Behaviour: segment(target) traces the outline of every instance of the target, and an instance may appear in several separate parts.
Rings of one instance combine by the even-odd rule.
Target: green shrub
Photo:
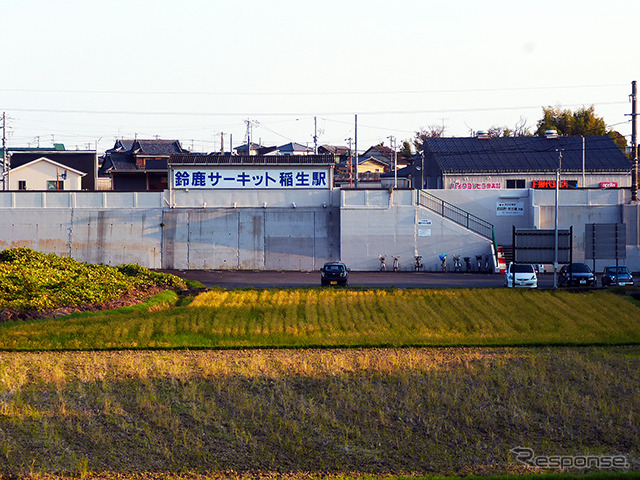
[[[68,306],[101,303],[116,299],[137,289],[143,289],[157,286],[169,288],[185,288],[184,284],[179,278],[172,275],[153,272],[137,265],[125,265],[116,268],[104,265],[95,265],[82,263],[67,257],[62,257],[52,254],[44,254],[28,248],[17,248],[0,251],[0,308],[9,308],[19,310],[45,310]]]
[[[185,288],[185,284],[183,280],[173,275],[158,272],[154,272],[146,268],[136,264],[124,264],[117,267],[118,271],[130,277],[134,278],[135,281],[144,284],[151,284],[173,288]]]

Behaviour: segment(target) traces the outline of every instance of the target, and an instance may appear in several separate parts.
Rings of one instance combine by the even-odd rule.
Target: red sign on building
[[[618,183],[616,182],[601,182],[600,184],[600,188],[618,188]]]
[[[532,183],[532,188],[537,189],[556,189],[556,180],[533,180]],[[577,180],[560,180],[560,188],[562,189],[577,188]]]

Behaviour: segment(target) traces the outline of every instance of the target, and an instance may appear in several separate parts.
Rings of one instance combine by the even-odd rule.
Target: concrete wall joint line
[[[72,257],[73,236],[74,216],[74,210],[72,207],[70,214],[70,221],[68,229],[68,251],[69,257]]]
[[[191,267],[190,266],[190,252],[191,240],[190,218],[190,214],[191,213],[187,212],[186,218],[187,238],[186,252],[187,260],[187,268]]]

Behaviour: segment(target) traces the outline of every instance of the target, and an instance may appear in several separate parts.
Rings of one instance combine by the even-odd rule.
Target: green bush
[[[101,303],[116,299],[133,291],[157,286],[176,289],[185,287],[181,279],[172,275],[153,272],[143,267],[130,264],[119,267],[85,264],[66,257],[38,252],[28,248],[14,248],[0,252],[0,308],[10,308],[18,310],[45,310],[68,306]]]

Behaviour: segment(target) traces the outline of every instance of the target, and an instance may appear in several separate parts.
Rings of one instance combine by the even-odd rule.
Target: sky
[[[251,125],[252,141],[277,146],[293,141],[312,146],[315,131],[320,145],[347,145],[357,139],[360,152],[372,145],[412,139],[419,128],[444,127],[445,136],[464,136],[496,126],[512,128],[522,121],[533,131],[545,105],[573,109],[592,105],[609,126],[631,139],[631,81],[640,79],[639,26],[640,4],[639,0],[559,0],[555,2],[394,0],[325,0],[319,3],[300,0],[171,0],[1,0],[3,77],[0,83],[0,112],[6,112],[7,147],[46,146],[61,142],[69,149],[97,149],[100,154],[118,139],[179,139],[186,149],[209,152],[246,143],[247,122]]]

